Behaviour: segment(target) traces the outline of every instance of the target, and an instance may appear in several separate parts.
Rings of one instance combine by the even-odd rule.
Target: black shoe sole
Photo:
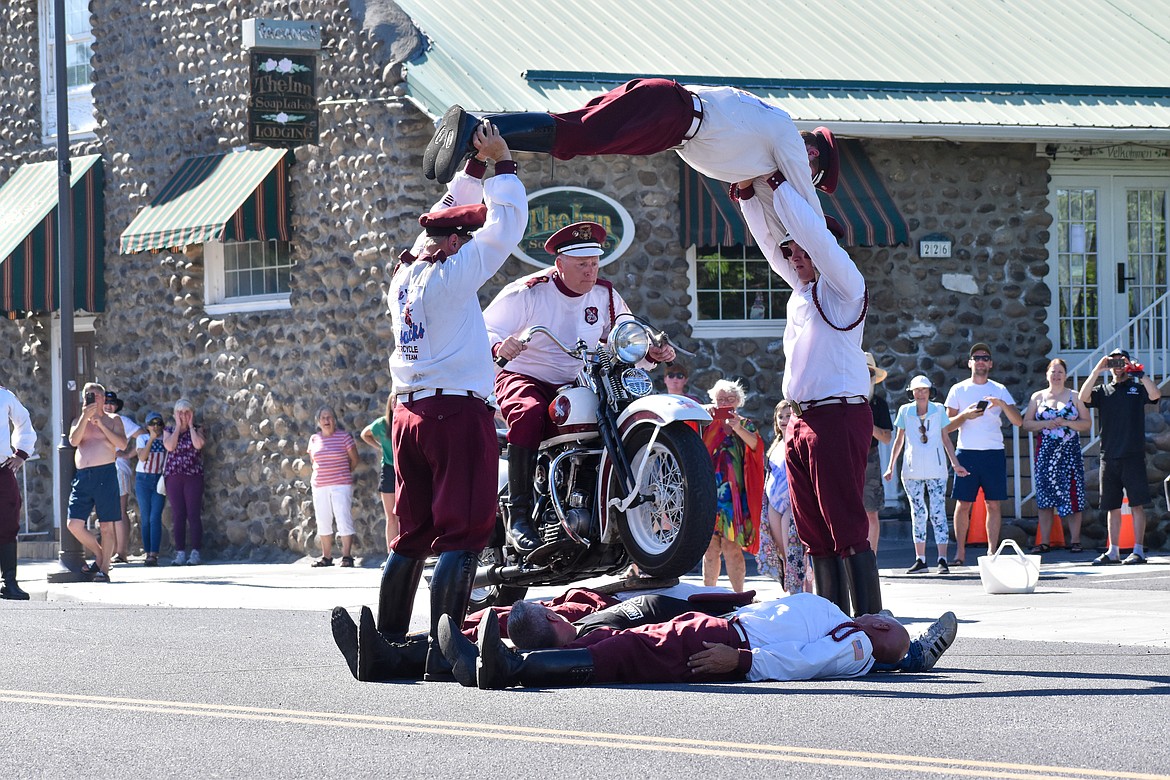
[[[436,179],[442,184],[450,182],[462,162],[471,152],[470,143],[477,122],[461,107],[457,105],[449,109],[440,122],[432,139],[424,153],[424,174],[427,178]]]

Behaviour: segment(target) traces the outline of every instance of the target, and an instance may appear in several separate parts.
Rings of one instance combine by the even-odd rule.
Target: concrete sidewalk
[[[884,605],[907,624],[926,622],[951,609],[959,616],[963,636],[1170,648],[1170,557],[1157,556],[1144,566],[1091,567],[1088,561],[1062,561],[1054,554],[1055,562],[1042,564],[1039,586],[1034,594],[990,595],[983,590],[977,567],[954,567],[951,575],[906,575],[901,568],[882,569]],[[147,568],[138,563],[114,566],[111,583],[48,584],[44,577],[58,566],[55,562],[21,562],[21,586],[37,601],[78,602],[115,607],[178,607],[187,608],[300,610],[326,613],[337,604],[355,611],[361,604],[375,605],[380,578],[379,568],[311,568],[309,558],[290,564],[254,563],[213,563],[197,566]],[[752,575],[747,584],[762,599],[782,596],[778,582]],[[426,585],[420,586],[415,613],[415,628],[425,628],[430,605]],[[529,596],[551,596],[561,588],[533,588]],[[700,587],[702,578],[688,575],[682,582]],[[18,608],[20,603],[3,601],[3,608]],[[613,581],[609,578],[580,583],[586,585]]]

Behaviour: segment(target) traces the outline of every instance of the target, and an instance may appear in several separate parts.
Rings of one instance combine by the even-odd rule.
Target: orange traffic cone
[[[1132,511],[1127,496],[1123,498],[1121,509],[1119,543],[1119,549],[1133,549],[1135,542],[1134,528]]]
[[[1063,527],[1062,519],[1059,515],[1054,513],[1053,522],[1050,534],[1049,545],[1054,548],[1062,548],[1066,546],[1066,542]],[[1039,545],[1042,541],[1040,529],[1038,524],[1034,544]]]
[[[986,529],[986,521],[987,513],[985,501],[982,489],[980,489],[971,508],[967,539],[967,544],[987,544],[988,540]]]

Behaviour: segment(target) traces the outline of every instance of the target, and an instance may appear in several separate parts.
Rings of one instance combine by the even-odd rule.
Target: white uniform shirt
[[[823,209],[812,182],[805,143],[787,112],[764,102],[754,95],[736,88],[687,85],[686,89],[698,96],[703,104],[704,116],[695,137],[684,143],[678,153],[687,164],[701,173],[722,182],[732,183],[769,175],[777,170],[781,170],[800,195],[823,220]]]
[[[802,283],[765,224],[762,205],[759,196],[740,202],[744,218],[773,270],[794,289],[787,306],[787,319],[784,336],[785,369],[783,381],[784,397],[801,403],[836,396],[868,396],[870,388],[867,360],[861,347],[864,323],[848,331],[838,331],[825,322],[812,301],[812,283]],[[856,321],[861,312],[865,293],[865,280],[853,261],[828,230],[823,216],[814,211],[788,181],[774,192],[773,204],[779,217],[797,242],[809,255],[819,274],[817,296],[826,317],[837,326],[844,327]]]
[[[16,450],[20,450],[27,456],[32,456],[37,439],[37,435],[32,425],[29,413],[12,392],[6,388],[0,386],[0,415],[11,425],[11,435],[0,440],[0,462],[6,461],[13,456]]]
[[[1002,412],[1000,407],[989,405],[984,414],[974,419],[963,422],[959,428],[957,448],[964,450],[1004,450],[1004,437],[1002,427]],[[977,385],[971,378],[952,386],[945,401],[945,407],[962,412],[972,404],[989,396],[1000,398],[1007,404],[1014,406],[1015,402],[1010,393],[1005,386],[992,380]]]
[[[581,337],[593,350],[609,332],[616,317],[629,311],[625,302],[607,281],[601,280],[586,294],[579,295],[566,288],[555,275],[555,269],[544,269],[506,285],[484,311],[490,345],[494,346],[509,336],[516,336],[529,325],[543,325],[549,328],[563,344],[571,346]],[[581,361],[568,356],[546,336],[538,334],[529,343],[527,349],[507,363],[506,370],[558,385],[571,382],[581,370]]]
[[[427,389],[470,390],[487,399],[492,393],[494,372],[484,321],[476,291],[497,272],[522,237],[527,221],[527,201],[523,185],[514,174],[496,175],[482,186],[488,211],[486,224],[455,254],[442,262],[415,261],[398,265],[387,293],[396,346],[388,362],[397,394]]]
[[[748,639],[753,662],[746,678],[753,681],[775,680],[786,681],[859,676],[868,672],[873,664],[873,646],[868,636],[858,630],[839,641],[828,635],[837,627],[852,620],[830,601],[810,593],[798,593],[776,600],[747,605],[734,612]]]

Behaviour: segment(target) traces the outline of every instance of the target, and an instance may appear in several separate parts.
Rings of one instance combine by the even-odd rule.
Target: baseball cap
[[[909,383],[908,389],[911,390],[922,388],[931,389],[933,386],[930,380],[925,375],[916,375]]]
[[[992,351],[989,345],[984,342],[977,342],[972,345],[969,351],[969,357],[980,351],[985,352],[989,355],[991,355]]]

